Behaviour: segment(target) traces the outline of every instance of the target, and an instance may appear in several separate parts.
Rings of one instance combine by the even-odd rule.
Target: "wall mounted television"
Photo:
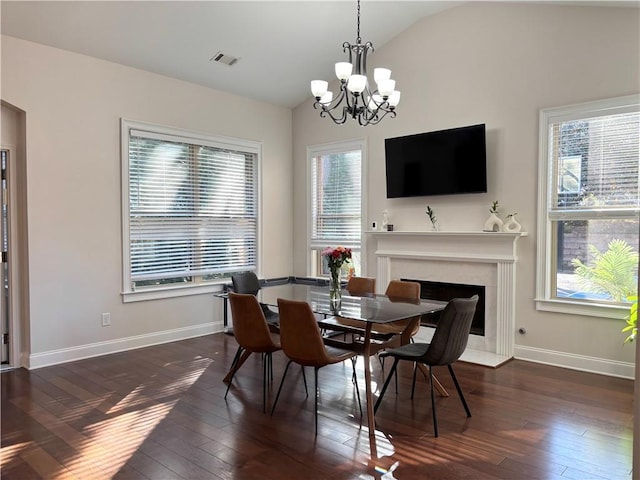
[[[469,126],[385,139],[385,153],[387,198],[391,198],[487,192],[485,123]]]

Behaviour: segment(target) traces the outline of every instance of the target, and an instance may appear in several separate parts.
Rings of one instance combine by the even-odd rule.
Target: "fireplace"
[[[377,287],[382,293],[391,279],[408,279],[449,284],[478,286],[484,289],[484,308],[478,307],[484,314],[484,328],[482,334],[471,333],[467,348],[461,358],[467,361],[495,367],[513,357],[515,338],[516,264],[517,260],[516,247],[517,239],[528,234],[524,232],[412,232],[395,231],[391,232],[369,232],[369,240],[375,250]],[[416,337],[416,341],[430,341],[434,328],[422,327]],[[471,296],[466,292],[457,296]],[[432,294],[425,292],[425,297]]]
[[[421,298],[426,299],[444,301],[448,301],[454,298],[468,298],[477,294],[479,298],[472,324],[470,333],[474,335],[484,336],[485,332],[485,287],[482,285],[473,285],[431,281],[415,279],[409,279],[401,278],[404,280],[416,282],[421,285]],[[424,315],[421,320],[421,325],[429,327],[434,327],[438,324],[439,313],[428,315]]]

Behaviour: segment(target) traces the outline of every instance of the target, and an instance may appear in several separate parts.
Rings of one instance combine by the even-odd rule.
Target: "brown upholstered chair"
[[[234,336],[239,345],[232,364],[225,394],[226,399],[233,377],[244,361],[253,353],[264,354],[263,363],[263,411],[266,411],[266,400],[267,380],[272,374],[272,353],[281,349],[280,344],[273,340],[262,308],[256,297],[252,294],[242,294],[229,292],[229,300],[233,317]]]
[[[375,294],[376,280],[375,278],[367,277],[358,277],[354,276],[349,279],[347,283],[346,290],[352,295],[362,295]]]
[[[410,302],[419,302],[421,293],[421,285],[417,282],[398,280],[391,280],[388,285],[385,294],[391,301]],[[382,333],[393,333],[399,335],[404,334],[406,337],[402,339],[401,344],[407,343],[418,333],[420,325],[420,316],[409,319],[393,322],[386,324],[375,325],[375,331]],[[410,328],[406,328],[410,323]]]
[[[453,362],[457,361],[466,348],[472,321],[474,316],[479,296],[475,295],[469,299],[457,298],[448,302],[440,317],[434,334],[430,343],[412,343],[384,351],[380,355],[384,357],[388,356],[394,358],[394,363],[384,384],[374,408],[377,411],[391,378],[395,372],[399,361],[404,360],[421,363],[429,367],[430,386],[434,432],[436,438],[438,433],[434,393],[434,379],[432,371],[433,366],[447,366],[468,418],[472,416],[452,367]],[[412,395],[415,387],[415,370],[414,368]]]
[[[273,416],[290,364],[294,362],[304,367],[313,367],[315,384],[315,431],[317,436],[318,410],[318,370],[325,366],[352,359],[355,380],[355,362],[356,352],[344,349],[325,346],[316,318],[307,302],[278,299],[278,308],[280,316],[280,338],[283,352],[289,359],[283,374],[282,379],[271,412]],[[359,406],[362,415],[359,392],[356,381],[355,386]]]

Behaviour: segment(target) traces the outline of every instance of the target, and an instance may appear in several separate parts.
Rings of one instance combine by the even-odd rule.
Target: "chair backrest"
[[[252,294],[242,294],[229,292],[229,301],[233,318],[233,331],[236,340],[240,346],[250,351],[267,351],[272,350],[277,347],[270,334],[268,325],[261,307],[256,297]]]
[[[391,280],[388,285],[385,294],[388,297],[412,299],[413,300],[420,300],[421,288],[420,283],[411,281]]]
[[[467,345],[472,321],[475,313],[479,295],[475,295],[470,298],[456,298],[449,301],[446,306],[440,317],[434,334],[427,352],[421,361],[429,365],[447,365],[456,361],[464,351]]]
[[[279,298],[278,303],[278,309],[280,317],[280,340],[283,352],[291,360],[305,366],[322,367],[328,363],[328,357],[316,318],[307,302],[288,300]]]
[[[346,288],[349,293],[353,295],[368,294],[375,294],[376,280],[377,279],[368,277],[360,277],[352,276],[349,280],[347,284]]]
[[[234,274],[231,278],[234,292],[239,293],[256,295],[260,289],[260,284],[257,275],[253,272],[245,272],[238,274]]]

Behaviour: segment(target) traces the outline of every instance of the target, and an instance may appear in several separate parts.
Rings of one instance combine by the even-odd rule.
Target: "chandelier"
[[[389,113],[392,118],[396,116],[395,108],[400,101],[400,92],[395,89],[395,81],[390,78],[391,70],[384,68],[374,68],[374,79],[378,89],[371,91],[367,76],[366,66],[368,52],[374,50],[371,42],[362,43],[360,35],[360,0],[357,0],[357,38],[355,44],[343,42],[343,51],[349,53],[348,62],[339,62],[335,64],[335,73],[340,82],[339,94],[334,98],[333,91],[328,91],[328,82],[323,80],[311,80],[311,91],[315,98],[314,109],[320,109],[320,117],[328,116],[337,124],[344,124],[349,117],[357,120],[361,126],[378,123]]]

